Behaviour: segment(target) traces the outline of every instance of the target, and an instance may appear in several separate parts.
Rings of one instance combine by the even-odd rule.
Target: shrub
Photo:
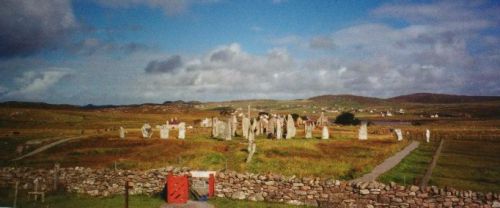
[[[344,112],[335,118],[335,123],[343,125],[356,125],[360,124],[360,120],[356,118],[355,118],[354,114],[353,114],[349,112]]]

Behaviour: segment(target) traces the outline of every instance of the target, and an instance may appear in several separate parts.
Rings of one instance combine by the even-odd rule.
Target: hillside
[[[310,100],[319,103],[323,104],[336,105],[334,104],[341,105],[351,105],[355,106],[364,105],[373,105],[382,104],[386,102],[385,100],[378,98],[360,96],[350,95],[322,95],[320,96],[312,97],[307,100]]]
[[[387,99],[388,101],[399,102],[427,103],[468,103],[475,102],[496,101],[500,101],[500,96],[477,96],[455,95],[444,94],[424,93],[417,93],[413,94],[405,95],[394,97]]]

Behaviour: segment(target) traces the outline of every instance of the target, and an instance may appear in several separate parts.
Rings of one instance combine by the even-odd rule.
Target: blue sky
[[[166,100],[197,100],[206,101],[261,98],[287,99],[304,98],[324,94],[350,94],[379,97],[388,97],[417,92],[427,92],[478,95],[500,95],[500,26],[500,7],[498,1],[311,1],[289,0],[236,1],[220,0],[43,0],[0,1],[0,101],[12,100],[80,104],[122,104],[152,102],[162,102]]]

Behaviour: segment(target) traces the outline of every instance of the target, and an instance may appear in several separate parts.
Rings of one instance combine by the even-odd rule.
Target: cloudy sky
[[[0,0],[0,101],[37,101],[53,103],[86,104],[124,104],[178,100],[216,101],[221,100],[261,98],[285,99],[302,98],[325,94],[350,94],[379,97],[388,97],[419,92],[447,93],[473,95],[500,95],[500,1],[346,1],[266,0],[246,1],[212,0]]]

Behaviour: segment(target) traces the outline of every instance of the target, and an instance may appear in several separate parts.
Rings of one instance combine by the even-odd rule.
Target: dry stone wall
[[[386,184],[375,182],[360,182],[356,183],[329,179],[325,179],[306,177],[302,178],[292,177],[286,177],[270,174],[266,175],[246,174],[231,172],[219,173],[216,189],[216,196],[244,200],[261,201],[284,202],[289,204],[328,207],[489,207],[500,206],[498,193],[483,193],[468,191],[461,191],[450,188],[427,187],[423,190],[416,186],[401,186],[394,183]]]
[[[401,186],[393,183],[389,184],[374,182],[349,182],[330,179],[325,179],[310,177],[288,177],[272,174],[262,174],[240,173],[228,171],[217,173],[216,184],[216,196],[242,200],[280,202],[297,205],[304,205],[324,207],[495,207],[500,206],[498,193],[485,193],[456,190],[452,188],[440,188],[432,186],[422,189],[416,186]],[[63,187],[67,192],[85,194],[92,196],[106,196],[123,193],[125,181],[129,181],[132,186],[129,194],[146,194],[150,195],[158,193],[163,189],[166,175],[171,171],[175,174],[184,174],[189,172],[189,168],[175,168],[171,167],[142,171],[99,169],[77,167],[73,168],[61,168],[58,172],[59,187]],[[54,170],[26,168],[0,168],[0,187],[12,186],[12,181],[20,181],[20,189],[33,190],[33,181],[38,178],[40,190],[52,191],[54,182]]]

